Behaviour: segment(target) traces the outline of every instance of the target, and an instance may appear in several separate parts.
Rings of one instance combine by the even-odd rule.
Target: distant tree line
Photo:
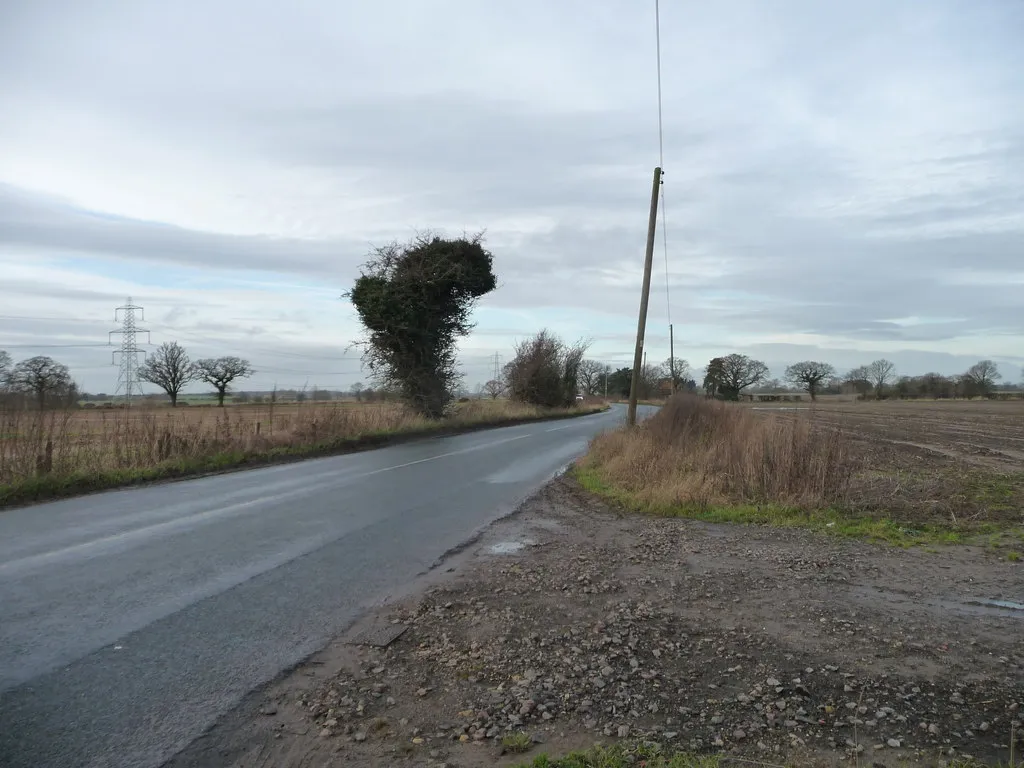
[[[176,342],[167,342],[162,344],[152,353],[148,355],[144,364],[139,367],[139,375],[142,380],[155,384],[165,391],[174,407],[183,388],[193,381],[202,381],[213,387],[219,404],[223,408],[226,396],[233,382],[251,376],[254,371],[249,361],[235,356],[228,356],[191,361],[185,349]]]
[[[854,394],[863,399],[913,399],[917,398],[938,399],[995,397],[1002,377],[995,362],[987,359],[977,362],[961,375],[947,376],[933,372],[915,376],[898,376],[894,363],[884,358],[852,369],[840,377],[831,364],[818,361],[803,361],[786,367],[783,381],[768,379],[769,371],[766,363],[738,354],[713,359],[708,365],[702,386],[706,396],[735,401],[745,394],[773,393],[796,390],[808,393],[812,400],[820,394]],[[1005,392],[1022,391],[1018,386],[1007,384],[1002,387]]]
[[[35,356],[16,363],[6,351],[0,350],[0,395],[7,404],[42,409],[61,407],[76,403],[78,398],[78,389],[67,367],[47,356]]]
[[[697,383],[691,376],[688,361],[678,357],[674,362],[668,360],[663,363],[645,365],[641,367],[637,390],[638,399],[652,399],[667,396],[673,392],[696,391]],[[588,360],[583,363],[580,384],[580,393],[589,396],[605,396],[615,399],[629,398],[633,374],[632,366],[615,368],[595,360]],[[673,389],[673,367],[675,376]]]
[[[185,350],[176,341],[159,345],[138,369],[140,379],[155,384],[165,391],[173,406],[177,405],[179,395],[185,386],[194,381],[202,381],[213,386],[218,403],[222,406],[233,382],[251,376],[254,370],[247,360],[232,356],[191,361]],[[80,392],[67,366],[47,356],[35,356],[14,364],[10,354],[0,349],[0,394],[6,403],[43,409],[76,406],[80,399],[87,400],[94,399]]]
[[[802,361],[786,367],[783,379],[770,379],[768,366],[763,362],[741,354],[713,358],[707,365],[700,386],[691,375],[687,360],[676,359],[674,388],[670,361],[642,367],[638,393],[640,399],[665,397],[674,391],[702,392],[708,397],[726,400],[738,400],[746,396],[799,392],[808,394],[812,400],[821,395],[855,394],[862,399],[932,399],[997,397],[997,390],[1006,393],[1024,392],[1024,386],[1006,384],[998,388],[1002,376],[992,360],[979,361],[962,374],[953,376],[931,373],[915,376],[898,376],[894,363],[882,358],[839,375],[833,365],[819,361]],[[517,346],[513,361],[506,365],[501,379],[487,381],[480,389],[481,396],[490,398],[507,397],[545,404],[570,401],[570,392],[583,395],[621,399],[629,397],[632,377],[632,367],[616,368],[584,356],[586,344],[566,345],[547,330]]]

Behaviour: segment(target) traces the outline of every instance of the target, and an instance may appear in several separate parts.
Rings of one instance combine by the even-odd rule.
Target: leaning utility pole
[[[121,333],[121,349],[112,353],[112,365],[115,358],[120,354],[118,383],[115,395],[124,393],[129,409],[133,395],[142,395],[142,384],[138,371],[139,366],[136,333],[146,333],[148,338],[149,330],[136,327],[136,312],[139,311],[139,319],[144,319],[143,307],[134,305],[130,296],[125,305],[115,309],[115,323],[119,318],[118,313],[123,313],[120,318],[122,322],[122,329],[108,332],[108,344],[112,335]]]
[[[644,341],[649,299],[653,256],[657,219],[658,202],[662,172],[660,166],[654,169],[651,199],[641,298],[632,376],[631,378],[627,422],[630,427],[636,425],[638,381],[640,376],[644,350]]]

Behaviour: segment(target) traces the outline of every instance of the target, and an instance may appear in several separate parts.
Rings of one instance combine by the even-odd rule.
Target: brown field
[[[1024,400],[988,401],[864,401],[822,400],[817,403],[799,406],[812,413],[817,421],[835,426],[868,441],[913,449],[908,452],[927,462],[938,457],[997,471],[1024,471]],[[774,406],[767,404],[753,404],[750,408],[771,413]],[[799,413],[799,411],[779,411],[777,413]]]
[[[820,401],[815,404],[722,404],[687,397],[670,402],[648,425],[634,433],[618,432],[599,438],[581,469],[586,483],[628,503],[659,513],[790,524],[827,524],[812,512],[837,512],[841,516],[831,526],[888,538],[896,531],[935,529],[955,538],[966,533],[1024,525],[1024,401]],[[794,510],[808,517],[801,521]]]
[[[859,466],[848,492],[848,505],[870,512],[893,514],[904,519],[955,524],[1002,523],[1024,524],[1024,401],[935,401],[929,402],[885,401],[879,402],[821,403],[806,412],[790,411],[791,416],[809,416],[816,424],[840,431]]]
[[[30,492],[29,497],[52,495],[52,487],[64,484],[107,487],[131,481],[225,468],[259,458],[299,455],[360,447],[388,437],[486,425],[594,410],[597,406],[561,411],[550,411],[505,400],[460,402],[452,416],[440,422],[429,422],[400,404],[337,402],[234,405],[227,407],[142,407],[130,409],[78,409],[42,412],[0,408],[0,504],[4,503],[5,491],[27,484],[42,490]]]

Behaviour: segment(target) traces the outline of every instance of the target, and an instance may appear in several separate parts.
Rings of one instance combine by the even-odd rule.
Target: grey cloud
[[[1014,286],[957,286],[943,280],[944,270],[970,266],[982,252],[989,267],[1015,268],[1020,238],[1009,233],[906,243],[890,241],[867,242],[795,229],[782,233],[777,219],[768,230],[771,235],[783,235],[799,249],[790,256],[774,248],[766,253],[751,232],[723,236],[725,276],[698,273],[670,280],[674,305],[699,315],[701,322],[746,331],[803,332],[854,338],[933,340],[1002,329],[1008,332],[1024,332],[1024,321],[1019,312],[1019,293]],[[367,246],[350,242],[289,240],[204,233],[150,223],[86,215],[55,203],[0,187],[0,244],[39,252],[70,251],[98,256],[161,261],[168,264],[286,272],[335,279],[341,291],[365,255]],[[635,228],[588,231],[561,225],[551,232],[522,237],[513,249],[495,249],[502,288],[488,302],[496,307],[596,307],[627,315],[635,311],[636,287],[608,284],[619,263],[635,283],[642,261],[643,226],[640,220]],[[699,251],[715,252],[712,228],[704,232],[705,244],[691,233],[673,228],[671,240],[687,247],[673,262],[682,267]],[[886,318],[936,315],[970,316],[966,323],[906,327],[883,323]],[[113,301],[120,296],[64,288],[68,297]],[[753,296],[724,306],[713,298],[722,290]],[[45,294],[49,289],[43,282],[13,286],[19,292]],[[654,280],[656,288],[663,291],[664,279],[659,262]],[[703,263],[712,269],[717,262],[712,256]],[[661,312],[657,296],[652,311]]]
[[[257,53],[240,48],[180,15],[176,43],[157,35],[164,11],[117,14],[22,12],[0,53],[0,66],[21,89],[45,88],[79,113],[157,138],[169,147],[197,147],[243,166],[254,161],[329,181],[330,195],[379,202],[367,227],[380,242],[419,226],[486,227],[502,288],[486,300],[493,307],[601,309],[633,327],[646,224],[649,175],[657,156],[651,62],[648,24],[631,6],[608,6],[570,27],[559,24],[565,8],[527,2],[512,13],[474,4],[448,6],[385,40],[374,37],[390,12],[366,4],[346,15],[329,4],[301,4],[296,20],[260,4],[242,22]],[[1014,107],[1024,91],[1024,57],[1018,44],[1024,10],[1004,4],[977,9],[954,2],[895,6],[881,0],[840,7],[806,0],[780,11],[756,2],[665,7],[666,49],[666,183],[673,314],[728,335],[811,333],[843,341],[933,343],[959,337],[1024,336],[1018,285],[954,285],[952,271],[977,268],[1009,276],[1020,270],[1024,222],[1013,220],[1024,202],[1024,119]],[[190,269],[263,270],[313,277],[345,289],[371,244],[355,237],[318,240],[231,236],[125,219],[100,218],[9,187],[0,187],[0,246],[29,254],[64,252],[179,265]],[[514,77],[527,79],[557,60],[519,55],[538,40],[551,42],[550,29],[558,29],[559,69],[537,80],[546,84],[564,74],[563,100],[506,95],[495,80],[479,84],[471,75],[504,56]],[[652,317],[661,322],[664,284],[659,235]],[[44,44],[53,30],[68,37],[69,53]],[[209,12],[220,21],[238,7],[226,2]],[[939,320],[919,325],[892,322],[911,315]],[[235,333],[270,319],[233,320]],[[16,96],[0,96],[0,106],[17,107]],[[622,57],[620,72],[599,66]],[[97,48],[109,48],[110,58],[88,55]],[[138,73],[118,63],[142,60]],[[504,14],[501,25],[487,22],[490,13]],[[460,56],[446,58],[461,35]]]
[[[40,298],[49,298],[71,300],[101,301],[107,303],[122,301],[125,297],[112,292],[84,289],[77,289],[66,286],[57,286],[52,283],[41,280],[11,279],[6,277],[2,284],[4,291],[22,296],[32,296]],[[4,235],[0,229],[0,244],[4,243]]]
[[[355,241],[330,241],[230,235],[190,230],[175,226],[116,217],[101,217],[73,208],[55,199],[31,194],[0,183],[0,246],[42,253],[69,252],[95,256],[159,262],[190,267],[290,272],[320,276],[338,276],[352,271],[369,249],[367,244]]]

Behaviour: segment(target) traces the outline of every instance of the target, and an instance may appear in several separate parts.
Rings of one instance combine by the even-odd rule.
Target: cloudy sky
[[[294,0],[178,0],[17,0],[0,5],[0,345],[17,358],[47,353],[69,364],[85,389],[112,392],[117,378],[105,344],[115,308],[130,295],[143,307],[153,343],[178,339],[194,357],[240,353],[260,370],[249,386],[346,388],[359,379],[358,324],[343,294],[371,247],[430,228],[454,235],[485,228],[501,286],[477,310],[478,329],[462,346],[469,384],[486,379],[495,351],[507,358],[515,340],[546,326],[568,338],[591,337],[593,357],[622,366],[631,360],[652,171],[658,160],[654,0],[432,0]],[[1024,5],[1014,0],[824,2],[808,0],[698,2],[662,0],[662,26],[668,271],[659,235],[648,338],[651,359],[666,359],[669,303],[679,353],[698,368],[716,354],[740,351],[762,358],[779,374],[786,363],[816,357],[846,368],[885,355],[904,373],[959,372],[981,357],[994,357],[1009,380],[1019,380],[1024,356]]]

